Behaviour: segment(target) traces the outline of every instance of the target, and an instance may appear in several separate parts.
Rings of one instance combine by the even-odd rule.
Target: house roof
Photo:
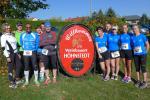
[[[139,20],[141,17],[137,15],[132,15],[128,16],[126,16],[122,17],[126,19],[124,20],[130,21],[135,20]]]

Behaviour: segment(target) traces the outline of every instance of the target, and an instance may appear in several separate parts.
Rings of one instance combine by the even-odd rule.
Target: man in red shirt
[[[49,75],[49,69],[50,65],[52,67],[53,75],[53,83],[56,83],[57,70],[56,61],[57,63],[56,48],[56,32],[52,31],[51,30],[51,24],[49,22],[45,22],[44,24],[45,28],[45,32],[44,33],[40,35],[40,47],[42,50],[42,54],[40,58],[40,62],[43,63],[45,69],[45,73],[46,79],[44,83],[47,84],[49,84],[51,81]]]

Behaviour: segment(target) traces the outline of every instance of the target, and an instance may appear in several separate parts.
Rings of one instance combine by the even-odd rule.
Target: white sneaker
[[[22,87],[25,87],[29,85],[29,82],[25,82]]]
[[[114,80],[115,76],[113,74],[111,77],[111,80]]]
[[[118,75],[115,75],[114,78],[114,80],[118,80]]]
[[[40,83],[37,81],[35,81],[36,86],[40,86]]]

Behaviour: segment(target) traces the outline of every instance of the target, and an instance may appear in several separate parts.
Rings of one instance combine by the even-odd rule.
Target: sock
[[[24,71],[25,78],[26,82],[29,82],[29,71]]]
[[[42,78],[43,80],[44,76],[44,70],[45,70],[43,66],[40,71],[40,78]]]
[[[35,81],[38,81],[38,71],[34,71]]]
[[[45,70],[45,74],[47,79],[49,79],[49,70]]]

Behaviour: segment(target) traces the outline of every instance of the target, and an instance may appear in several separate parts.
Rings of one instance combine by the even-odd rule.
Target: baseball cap
[[[17,22],[17,26],[22,26],[22,22]]]
[[[47,28],[51,27],[51,23],[47,21],[47,22],[44,23],[44,26]]]
[[[118,30],[118,26],[112,26],[112,31],[113,29]]]

